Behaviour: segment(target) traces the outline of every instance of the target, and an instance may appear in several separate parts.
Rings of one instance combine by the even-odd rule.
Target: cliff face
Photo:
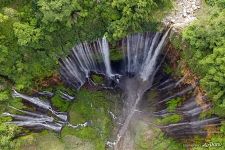
[[[173,28],[173,34],[171,35],[171,39],[176,38],[181,38],[183,37],[179,35],[181,34],[183,28],[187,26],[195,20],[197,19],[197,15],[200,10],[202,7],[202,1],[200,0],[176,0],[174,3],[174,8],[171,13],[166,16],[163,21],[164,25],[166,26],[171,25]],[[199,78],[193,73],[184,60],[182,60],[181,55],[182,50],[184,50],[186,46],[184,45],[183,46],[178,48],[178,47],[173,44],[173,42],[170,42],[167,48],[167,59],[170,66],[173,70],[175,73],[178,70],[185,79],[185,80],[182,81],[186,84],[190,84],[195,85],[199,82]],[[196,101],[197,99],[198,103],[204,105],[205,103],[203,99],[201,98],[205,96],[205,92],[203,91],[199,85],[198,84],[195,91],[197,96]],[[182,41],[183,40],[179,40],[177,44],[182,44],[184,43],[178,43]],[[181,50],[177,50],[180,48]]]
[[[170,66],[174,73],[175,72],[179,72],[179,75],[175,74],[172,74],[173,78],[179,78],[184,77],[183,84],[186,84],[197,85],[195,89],[194,94],[196,96],[195,100],[198,105],[200,106],[203,111],[204,112],[209,110],[205,107],[203,107],[211,102],[208,101],[207,94],[199,84],[200,79],[191,69],[184,58],[182,58],[182,51],[186,51],[184,50],[188,47],[180,40],[176,43],[178,44],[182,44],[184,46],[179,47],[175,46],[173,42],[170,42],[167,47],[166,50],[168,51],[166,57],[167,62],[166,63]],[[205,141],[210,141],[210,140],[214,133],[218,131],[218,129],[215,124],[210,126],[206,126],[205,129],[207,132],[207,137],[206,135]],[[191,145],[197,142],[193,139],[191,139],[189,140],[191,141],[187,140],[187,144],[189,144]],[[174,36],[177,36],[181,38],[180,33],[182,32],[177,32],[170,38],[174,38]],[[192,149],[190,146],[188,149]]]

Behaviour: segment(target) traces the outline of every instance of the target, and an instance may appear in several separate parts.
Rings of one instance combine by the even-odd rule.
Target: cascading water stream
[[[79,44],[72,49],[72,53],[66,58],[64,60],[60,60],[60,67],[61,65],[60,71],[62,79],[68,84],[78,89],[83,85],[90,76],[90,72],[105,74],[108,78],[112,78],[114,76],[111,70],[110,60],[109,55],[109,46],[107,41],[105,37],[102,39],[100,39],[93,43],[89,44],[86,42]]]
[[[112,77],[113,75],[111,69],[110,59],[109,52],[109,46],[105,36],[104,36],[101,43],[98,44],[100,44],[101,52],[103,56],[102,56],[103,58],[106,70],[106,74],[108,77]]]
[[[141,69],[140,76],[143,81],[145,81],[149,79],[149,78],[152,74],[155,68],[158,56],[160,53],[162,49],[165,44],[165,41],[168,36],[170,30],[168,30],[164,35],[160,41],[155,49],[155,50],[154,54],[151,53],[155,44],[156,40],[157,38],[158,40],[158,34],[157,32],[154,38],[151,46],[147,57],[145,61],[142,66],[142,71]]]

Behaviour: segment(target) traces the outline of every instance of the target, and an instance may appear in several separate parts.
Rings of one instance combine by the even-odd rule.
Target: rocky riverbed
[[[201,0],[177,0],[174,4],[174,10],[168,15],[167,16],[163,21],[164,25],[173,24],[174,28],[176,29],[180,29],[186,26],[190,23],[196,19],[196,14],[201,7]]]

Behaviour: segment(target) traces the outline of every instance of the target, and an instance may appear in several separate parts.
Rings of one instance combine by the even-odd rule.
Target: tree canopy
[[[200,83],[207,92],[207,93],[213,101],[214,107],[214,113],[223,117],[224,117],[224,113],[222,113],[225,109],[225,94],[224,90],[225,84],[225,54],[225,12],[224,6],[225,0],[207,0],[208,3],[214,7],[209,8],[209,16],[204,16],[190,26],[183,32],[183,36],[191,47],[191,51],[192,55],[189,58],[189,63],[191,67],[199,74],[201,79]]]
[[[58,70],[58,58],[67,55],[69,50],[77,43],[81,41],[91,41],[106,35],[109,40],[117,40],[125,36],[130,33],[148,31],[151,29],[156,29],[160,23],[165,10],[169,9],[171,5],[170,1],[160,0],[87,0],[83,1],[77,0],[0,0],[0,54],[0,82],[5,83],[0,89],[0,113],[6,110],[8,104],[17,105],[18,109],[24,106],[19,102],[12,101],[11,92],[12,87],[18,90],[26,90],[30,91],[34,88],[38,88],[39,82],[44,79],[54,75]],[[8,148],[13,149],[13,143],[4,143],[7,141],[9,142],[15,136],[11,132],[16,133],[17,129],[1,125],[0,147],[4,149]],[[0,123],[4,122],[0,119]]]

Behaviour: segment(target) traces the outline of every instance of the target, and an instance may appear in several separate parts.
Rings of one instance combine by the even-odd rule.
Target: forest
[[[168,27],[163,22],[165,17],[176,8],[179,0],[87,0],[83,1],[77,0],[0,0],[0,7],[0,138],[0,150],[103,150],[112,148],[108,141],[112,141],[119,122],[114,117],[122,116],[124,105],[121,99],[132,94],[127,93],[117,87],[129,87],[129,81],[132,87],[139,86],[137,91],[147,85],[123,77],[119,78],[119,83],[111,89],[101,89],[101,85],[117,84],[117,75],[110,76],[90,72],[90,79],[94,86],[85,82],[78,90],[68,83],[73,82],[71,76],[71,66],[67,67],[66,58],[77,65],[81,60],[72,60],[71,50],[77,49],[76,45],[85,41],[90,44],[90,52],[95,42],[104,36],[109,43],[109,55],[112,68],[112,72],[119,69],[118,65],[123,61],[123,54],[121,46],[124,38],[127,43],[129,35],[150,33],[150,39],[154,41],[153,33],[165,31]],[[181,29],[169,31],[174,33],[170,35],[166,47],[157,59],[161,67],[152,82],[152,87],[160,81],[158,88],[163,85],[163,79],[167,77],[176,81],[180,80],[183,76],[190,77],[181,81],[182,85],[174,87],[176,92],[185,88],[195,79],[198,91],[204,95],[205,103],[211,108],[198,113],[198,119],[219,118],[219,123],[205,128],[206,136],[196,134],[189,136],[180,137],[162,129],[153,127],[149,124],[155,124],[160,127],[178,124],[186,119],[177,111],[185,102],[190,93],[185,95],[177,94],[169,99],[160,96],[165,94],[159,88],[143,90],[143,100],[150,108],[143,109],[134,107],[134,112],[139,111],[150,114],[163,108],[167,110],[169,115],[154,119],[146,119],[151,122],[138,121],[130,125],[131,135],[134,140],[133,148],[113,148],[120,150],[126,149],[143,150],[174,150],[191,149],[196,150],[211,149],[224,150],[225,117],[225,0],[201,0],[201,7],[196,13],[196,19]],[[13,96],[13,91],[34,96],[40,91],[49,91],[55,95],[50,98],[51,107],[55,110],[49,112],[43,111],[48,115],[55,111],[68,113],[69,121],[58,134],[50,130],[34,129],[20,126],[14,123],[15,119],[12,115],[3,115],[7,113],[24,115],[21,111],[38,112],[37,108],[25,102],[23,98]],[[75,124],[81,124],[88,120],[92,124],[74,129],[68,125]],[[166,103],[156,107],[151,99],[167,101]],[[106,53],[103,49],[103,59],[97,62],[104,62],[107,75]],[[74,101],[64,101],[62,95],[69,97],[75,97]],[[88,55],[89,62],[91,57],[98,59],[91,51]],[[128,75],[137,74],[135,70],[130,74],[128,67]],[[83,58],[83,54],[73,52],[76,54]],[[104,44],[96,45],[104,49]],[[145,58],[145,55],[140,54],[140,58]],[[46,99],[45,95],[39,99]],[[126,82],[127,86],[120,85]],[[131,36],[131,41],[136,41]],[[161,63],[161,58],[166,60]],[[162,40],[164,36],[158,38]],[[131,47],[135,45],[131,43]],[[150,71],[142,69],[146,72]]]

